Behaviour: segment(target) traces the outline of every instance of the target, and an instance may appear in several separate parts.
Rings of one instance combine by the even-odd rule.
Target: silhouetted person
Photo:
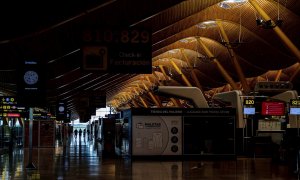
[[[80,138],[82,134],[82,130],[80,128],[79,132],[79,136]]]
[[[75,140],[77,138],[78,130],[76,128],[74,131]]]
[[[84,129],[83,132],[83,137],[85,138],[86,133],[86,129]]]

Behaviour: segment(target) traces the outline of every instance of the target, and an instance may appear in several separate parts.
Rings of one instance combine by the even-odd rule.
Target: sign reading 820
[[[245,99],[244,101],[244,105],[254,105],[255,103],[254,99]]]
[[[151,34],[150,30],[146,29],[110,29],[94,28],[92,29],[87,29],[83,31],[83,41],[86,43],[98,43],[117,44],[144,44],[151,43]]]

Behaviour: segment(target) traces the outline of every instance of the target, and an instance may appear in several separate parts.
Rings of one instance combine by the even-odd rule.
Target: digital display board
[[[27,107],[41,107],[46,106],[46,77],[47,67],[45,63],[38,62],[37,60],[27,60],[23,61],[20,61],[17,67],[17,95],[18,105],[24,106]]]
[[[244,107],[243,110],[243,114],[250,115],[254,115],[255,113],[255,108],[253,107]]]
[[[262,109],[261,114],[264,115],[281,116],[285,114],[285,106],[284,102],[277,102],[272,101],[268,102],[262,102]]]
[[[291,107],[290,110],[290,114],[293,115],[300,115],[300,107]]]

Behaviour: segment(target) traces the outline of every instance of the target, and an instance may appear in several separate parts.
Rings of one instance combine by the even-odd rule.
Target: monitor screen
[[[255,113],[255,108],[253,107],[244,107],[243,110],[243,114],[250,115],[256,114]]]
[[[284,115],[285,113],[285,106],[284,102],[280,102],[270,101],[271,102],[267,101],[269,102],[262,102],[262,109],[261,114],[263,115],[280,116]]]
[[[290,114],[295,115],[300,115],[300,107],[291,107],[290,110]]]

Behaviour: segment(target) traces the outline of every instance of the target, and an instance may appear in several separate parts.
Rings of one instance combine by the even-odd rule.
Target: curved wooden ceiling
[[[67,3],[60,4],[50,3],[53,11],[44,11],[42,6],[39,10],[33,9],[26,5],[30,10],[36,10],[26,14],[24,10],[12,5],[5,10],[1,17],[6,25],[3,32],[0,36],[0,78],[0,91],[5,95],[16,95],[16,63],[19,58],[25,56],[35,56],[47,62],[48,66],[48,86],[47,90],[49,106],[53,106],[57,100],[65,100],[72,111],[77,113],[76,95],[86,90],[100,91],[106,91],[108,104],[115,108],[135,106],[156,106],[160,104],[181,103],[175,99],[158,98],[152,91],[156,85],[167,85],[198,86],[209,98],[213,93],[232,89],[215,63],[219,63],[225,69],[239,88],[243,88],[233,64],[232,51],[246,78],[251,89],[256,81],[265,80],[289,80],[299,68],[298,62],[300,61],[280,39],[272,28],[266,29],[256,24],[256,19],[261,18],[260,14],[253,7],[250,2],[239,5],[229,5],[233,8],[225,9],[219,6],[220,0],[173,0],[161,1],[133,0],[129,2],[125,0],[106,0],[98,3],[94,1],[87,1],[71,6]],[[80,28],[87,22],[105,25],[118,25],[151,27],[153,31],[152,41],[153,74],[138,74],[85,73],[80,70]],[[296,0],[250,0],[257,2],[262,9],[274,20],[280,19],[284,22],[280,28],[299,50],[300,44],[300,2]],[[223,28],[233,48],[229,49],[220,29]],[[294,88],[299,90],[299,73],[293,79]],[[210,50],[214,57],[209,58],[200,41]],[[20,17],[7,20],[7,15],[12,16],[14,12]],[[70,11],[64,11],[67,6]],[[39,18],[35,12],[40,14]]]

